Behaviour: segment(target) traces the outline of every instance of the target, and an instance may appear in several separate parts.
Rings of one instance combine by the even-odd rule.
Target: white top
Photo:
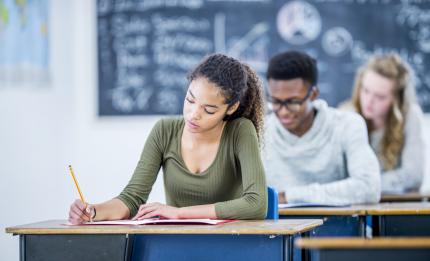
[[[382,159],[378,158],[381,167],[382,177],[382,188],[383,192],[402,192],[410,190],[418,190],[421,185],[425,169],[425,160],[426,150],[423,126],[423,114],[418,104],[413,104],[408,111],[405,124],[405,142],[403,147],[398,165],[394,170],[385,171],[383,168]],[[384,132],[384,128],[371,133],[370,138],[370,143],[377,156],[380,149],[379,145],[381,141]]]
[[[353,204],[378,202],[381,194],[381,182],[378,161],[368,142],[367,128],[363,119],[358,114],[348,111],[342,111],[327,106],[326,101],[318,100],[313,102],[317,113],[312,126],[302,137],[295,136],[283,127],[275,114],[269,115],[266,122],[265,143],[263,150],[263,158],[268,185],[274,187],[278,192],[285,191],[288,203],[303,202],[329,204]]]

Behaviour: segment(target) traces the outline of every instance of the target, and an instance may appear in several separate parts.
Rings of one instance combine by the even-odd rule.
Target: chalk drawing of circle
[[[312,41],[317,38],[321,31],[321,18],[319,13],[317,9],[312,5],[304,1],[293,1],[286,4],[282,7],[278,13],[277,18],[277,28],[279,33],[284,40],[291,44],[296,45],[302,45]]]
[[[430,40],[426,40],[428,41],[420,41],[418,44],[419,47],[421,51],[426,53],[430,53]]]
[[[353,43],[353,39],[351,35],[345,28],[339,27],[335,27],[326,31],[323,36],[322,41],[322,47],[326,53],[332,56],[340,56],[348,52],[351,48]]]
[[[417,40],[419,49],[423,52],[428,53],[430,52],[430,26],[420,26],[420,27],[417,33]]]

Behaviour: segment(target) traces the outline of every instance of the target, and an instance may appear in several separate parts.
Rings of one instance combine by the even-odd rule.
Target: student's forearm
[[[215,206],[214,204],[211,204],[207,205],[202,205],[186,207],[183,207],[179,209],[179,218],[183,219],[200,218],[204,218],[215,219],[217,218],[215,210]]]
[[[96,210],[96,214],[94,220],[94,221],[107,220],[114,220],[125,219],[129,218],[130,212],[127,206],[120,200],[115,198],[100,204],[96,204],[92,206],[94,206]]]
[[[292,203],[299,202],[303,202],[327,204],[353,204],[374,203],[378,202],[381,194],[380,182],[380,178],[378,175],[377,177],[366,180],[354,178],[348,178],[343,180],[335,181],[329,183],[321,184],[316,183],[304,186],[289,188],[286,194],[287,199]]]

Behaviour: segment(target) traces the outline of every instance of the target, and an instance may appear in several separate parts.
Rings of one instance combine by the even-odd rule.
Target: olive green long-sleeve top
[[[264,171],[260,155],[256,131],[251,121],[244,118],[235,119],[227,122],[223,130],[217,154],[212,164],[203,172],[195,174],[188,170],[181,155],[181,139],[185,123],[183,118],[173,118],[158,121],[152,130],[146,142],[139,161],[132,177],[128,184],[118,197],[130,209],[130,218],[136,214],[140,205],[146,203],[147,199],[161,167],[162,167],[167,205],[181,207],[208,204],[215,204],[216,218],[225,219],[264,219],[267,211],[267,190]]]

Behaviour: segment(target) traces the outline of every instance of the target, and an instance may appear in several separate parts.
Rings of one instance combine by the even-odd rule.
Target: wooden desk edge
[[[280,216],[298,216],[302,215],[315,216],[365,216],[366,214],[366,210],[364,209],[346,209],[348,210],[342,209],[335,209],[331,208],[327,209],[322,209],[302,208],[289,208],[285,209],[279,209],[279,212],[278,210]]]
[[[281,231],[280,228],[252,228],[252,223],[250,223],[250,228],[230,227],[235,223],[229,223],[217,225],[153,225],[131,226],[114,226],[110,225],[82,226],[69,226],[48,228],[44,227],[28,227],[32,224],[27,225],[11,227],[6,228],[6,233],[17,235],[26,234],[30,235],[31,234],[225,234],[238,235],[242,234],[257,235],[293,235],[311,230],[323,224],[322,219],[310,219],[308,220],[302,220],[307,222],[301,225],[298,225],[294,228],[283,228]]]
[[[389,237],[368,239],[358,238],[350,238],[300,238],[295,241],[295,245],[300,248],[315,249],[353,249],[384,248],[430,248],[430,237]]]
[[[354,205],[349,208],[295,208],[279,209],[278,213],[281,216],[350,216],[355,216],[378,215],[430,215],[430,203],[426,202],[397,202],[395,203],[380,203],[374,204]]]
[[[429,200],[430,199],[430,195],[425,194],[421,194],[418,192],[412,192],[414,193],[398,194],[383,194],[382,193],[380,202],[406,202],[410,201],[417,202],[425,202]]]
[[[367,210],[367,214],[370,215],[429,215],[430,213],[430,209],[398,209],[394,208],[392,209],[371,209]]]

